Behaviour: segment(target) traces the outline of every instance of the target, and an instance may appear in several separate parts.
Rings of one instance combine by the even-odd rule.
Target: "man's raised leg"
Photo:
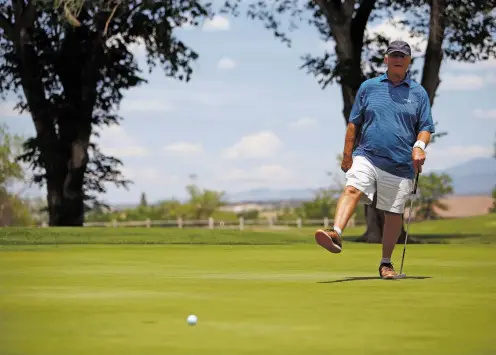
[[[329,251],[335,253],[341,253],[342,247],[341,236],[359,201],[362,194],[362,192],[353,186],[346,186],[338,201],[337,207],[335,215],[333,228],[327,229],[318,229],[315,233],[315,238],[317,243]]]

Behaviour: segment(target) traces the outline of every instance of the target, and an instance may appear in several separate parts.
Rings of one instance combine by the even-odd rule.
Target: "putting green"
[[[380,245],[347,244],[342,255],[332,255],[315,245],[253,246],[124,245],[116,246],[33,246],[0,248],[0,353],[8,355],[69,355],[226,354],[383,354],[387,353],[419,355],[421,351],[438,355],[494,354],[496,350],[496,246],[490,245],[408,245],[404,270],[411,278],[386,282],[376,278]],[[194,328],[186,324],[188,314],[198,315],[198,323]],[[402,246],[398,246],[394,260],[399,269]]]

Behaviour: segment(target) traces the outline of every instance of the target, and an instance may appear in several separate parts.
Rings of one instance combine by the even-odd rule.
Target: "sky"
[[[186,83],[166,78],[159,66],[148,75],[143,46],[131,46],[149,83],[126,92],[118,113],[125,118],[121,125],[104,129],[98,141],[104,153],[116,156],[124,162],[123,174],[134,182],[127,190],[108,185],[108,193],[102,198],[109,203],[137,203],[143,191],[150,202],[170,198],[186,198],[185,186],[191,182],[191,173],[197,176],[195,182],[201,187],[234,193],[256,188],[286,189],[291,188],[318,188],[332,183],[329,171],[343,178],[335,157],[343,151],[345,130],[340,89],[336,83],[323,90],[315,78],[299,68],[302,63],[301,56],[308,53],[317,54],[334,50],[333,42],[321,42],[314,28],[302,27],[292,34],[293,44],[291,48],[280,42],[259,22],[242,18],[216,16],[198,28],[185,28],[178,31],[180,38],[200,54],[191,81]],[[496,85],[496,59],[481,63],[471,64],[444,61],[441,70],[441,82],[432,111],[439,131],[445,131],[449,134],[428,147],[424,171],[442,170],[479,157],[491,156],[496,135],[496,102],[494,96]],[[35,133],[31,117],[13,111],[14,101],[0,102],[0,118],[15,133],[31,136]],[[369,24],[368,31],[382,32],[394,39],[403,39],[420,45],[420,50],[425,49],[425,39],[412,37],[389,22]],[[46,192],[34,187],[27,190],[29,194],[44,196]]]

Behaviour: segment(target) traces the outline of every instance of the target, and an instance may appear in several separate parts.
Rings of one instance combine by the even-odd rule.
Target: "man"
[[[424,150],[430,141],[431,134],[435,132],[428,95],[424,88],[410,78],[408,70],[411,60],[411,49],[407,42],[401,41],[392,41],[388,47],[384,61],[387,66],[387,72],[381,76],[367,80],[361,84],[356,96],[347,127],[341,168],[346,174],[346,186],[338,201],[333,228],[316,230],[315,237],[318,244],[332,253],[340,253],[342,249],[342,234],[359,201],[370,204],[377,193],[377,208],[385,212],[385,219],[382,246],[382,258],[379,264],[379,274],[381,278],[392,279],[396,274],[391,259],[392,254],[402,229],[404,208],[413,188],[413,182],[416,173],[420,173],[426,158]],[[354,151],[355,139],[359,129],[361,136]]]

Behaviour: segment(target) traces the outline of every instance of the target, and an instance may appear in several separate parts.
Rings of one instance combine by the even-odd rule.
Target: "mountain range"
[[[496,158],[488,157],[474,159],[447,169],[434,172],[439,173],[447,173],[453,180],[454,195],[460,196],[463,195],[491,195],[493,189],[496,185]],[[253,202],[289,200],[305,200],[310,199],[314,196],[315,190],[311,188],[291,189],[281,189],[259,188],[228,194],[228,200],[233,203],[236,202]]]

